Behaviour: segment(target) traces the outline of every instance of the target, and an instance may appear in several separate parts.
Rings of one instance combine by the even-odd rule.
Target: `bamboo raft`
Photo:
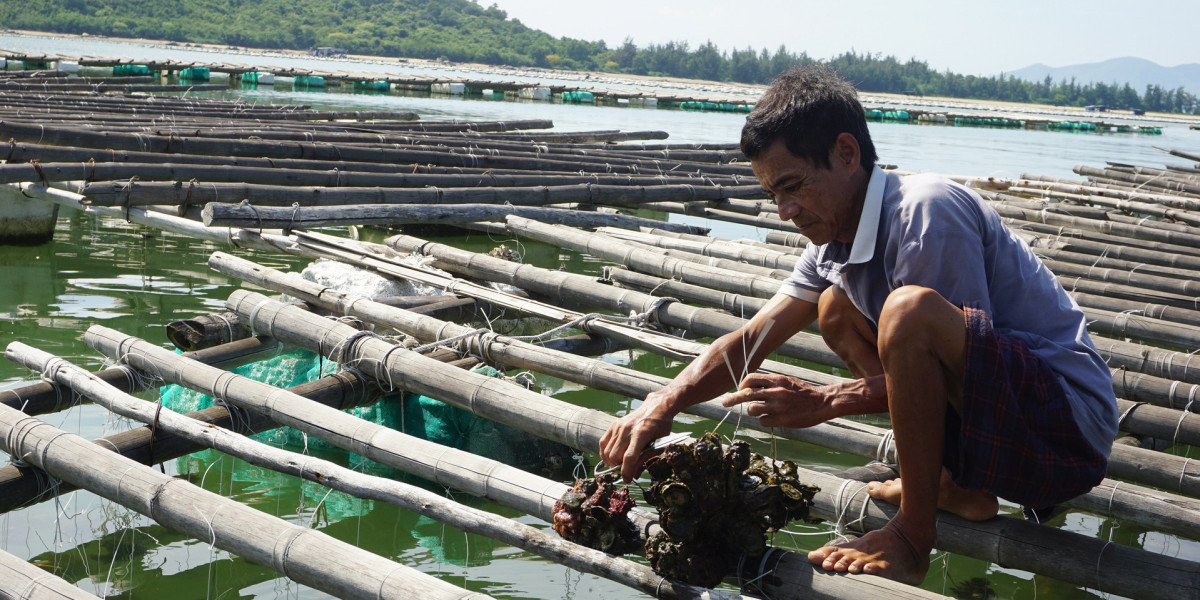
[[[746,561],[724,587],[709,591],[656,575],[645,564],[570,544],[543,530],[454,502],[406,484],[248,440],[240,435],[285,426],[392,468],[546,521],[568,484],[352,416],[342,409],[376,404],[382,391],[403,389],[592,456],[613,416],[465,369],[486,363],[503,374],[524,370],[637,400],[667,383],[668,379],[592,357],[621,348],[684,363],[704,349],[704,340],[735,329],[778,289],[807,241],[775,217],[736,146],[654,143],[660,132],[535,132],[548,122],[427,123],[399,113],[324,113],[299,106],[57,93],[40,97],[6,92],[0,101],[1,190],[35,202],[67,207],[221,244],[207,262],[217,273],[297,300],[291,304],[245,289],[228,296],[225,313],[169,325],[181,356],[110,328],[91,326],[84,341],[119,366],[91,374],[33,346],[13,342],[5,355],[43,375],[44,381],[0,393],[0,444],[18,463],[0,469],[0,509],[20,511],[74,489],[86,489],[185,534],[337,597],[483,597],[315,530],[288,524],[150,467],[206,447],[358,497],[393,504],[654,596],[667,598],[942,597],[932,592],[868,576],[834,577],[815,568],[780,535],[762,560]],[[1200,540],[1200,467],[1179,452],[1199,443],[1200,313],[1194,272],[1200,265],[1200,167],[1111,165],[1076,168],[1079,180],[965,178],[1044,259],[1089,317],[1089,331],[1109,365],[1122,416],[1107,480],[1066,507],[1190,540]],[[1066,584],[1134,598],[1200,598],[1200,564],[1006,513],[977,524],[944,513],[938,524],[937,549],[1053,578]],[[695,428],[748,438],[765,450],[775,440],[795,440],[884,464],[895,458],[888,430],[876,421],[838,420],[803,430],[763,430],[749,417],[713,401],[692,408]],[[896,476],[888,467],[836,472],[802,467],[800,480],[820,487],[812,512],[846,535],[882,527],[895,508],[867,498],[864,481]],[[245,248],[326,261],[443,291],[436,297],[368,297],[287,274],[237,255]],[[592,257],[605,264],[601,278],[479,253],[420,237],[420,226],[485,231]],[[282,389],[232,373],[233,367],[273,356],[285,349],[305,348],[342,367],[338,373]],[[762,369],[825,384],[841,380],[844,368],[818,335],[804,332],[788,340]],[[147,425],[89,443],[38,418],[89,401]],[[7,597],[88,597],[72,585],[0,553],[0,595]],[[180,385],[222,399],[220,405],[182,416],[133,396],[154,380]],[[581,335],[521,340],[480,326],[479,313],[500,310]],[[663,212],[773,229],[764,242],[715,238],[693,219],[664,223]],[[377,244],[314,230],[328,226],[399,227],[402,231]],[[644,536],[657,530],[655,513],[637,509],[630,515]]]
[[[6,93],[67,91],[132,93],[154,91],[210,91],[266,85],[291,86],[295,90],[320,91],[330,88],[349,89],[356,93],[434,94],[487,99],[512,99],[610,106],[624,106],[704,112],[749,113],[761,89],[753,86],[717,93],[676,92],[660,89],[639,89],[544,82],[535,78],[499,79],[476,78],[401,72],[391,63],[381,71],[314,70],[278,66],[166,60],[134,62],[127,58],[36,55],[0,49],[0,57],[12,62],[23,62],[34,67],[0,73],[0,89]],[[881,105],[868,107],[868,118],[892,123],[933,124],[960,127],[994,127],[1082,133],[1162,134],[1161,128],[1130,112],[1110,113],[1112,121],[1096,120],[1087,113],[1060,114],[1061,110],[1050,111],[1055,117],[1021,114],[1011,107],[968,112],[950,109]],[[135,68],[150,75],[99,77],[100,73],[117,75],[121,68]],[[186,74],[199,70],[205,74],[202,81],[187,80]],[[1189,124],[1188,118],[1158,117],[1163,120]],[[71,72],[48,68],[52,65],[71,65]],[[223,79],[225,83],[207,83],[209,74]],[[90,77],[74,76],[82,67]]]

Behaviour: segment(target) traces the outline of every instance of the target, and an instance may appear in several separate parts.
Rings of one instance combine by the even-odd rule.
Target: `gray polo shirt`
[[[1026,244],[1003,225],[997,213],[971,190],[937,175],[891,175],[875,167],[871,176],[857,232],[851,244],[833,241],[824,245],[808,245],[790,277],[781,285],[780,293],[816,303],[822,290],[833,284],[844,290],[856,307],[876,326],[886,297],[896,288],[910,284],[934,289],[957,307],[972,301],[991,316],[996,333],[1019,339],[1054,371],[1061,382],[1083,434],[1100,453],[1108,457],[1117,429],[1116,405],[1109,370],[1089,339],[1083,312]]]

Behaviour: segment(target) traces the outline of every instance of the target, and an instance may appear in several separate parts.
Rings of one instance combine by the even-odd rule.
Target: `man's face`
[[[826,169],[794,155],[787,149],[782,139],[778,139],[750,163],[763,189],[774,198],[780,220],[793,222],[802,234],[814,243],[820,245],[836,240],[847,242],[852,241],[857,226],[854,197],[856,190],[850,177],[857,164],[850,168],[839,154],[837,145],[831,155],[831,168]]]

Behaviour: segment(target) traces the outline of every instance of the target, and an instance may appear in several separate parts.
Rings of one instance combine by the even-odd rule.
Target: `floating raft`
[[[776,291],[807,241],[773,215],[737,146],[661,144],[662,132],[544,132],[550,122],[429,123],[396,114],[318,112],[304,107],[187,99],[55,94],[36,98],[6,93],[0,100],[0,137],[11,140],[0,189],[47,207],[63,206],[214,242],[226,248],[209,256],[209,269],[302,302],[303,306],[240,289],[226,299],[226,313],[169,325],[182,355],[96,324],[84,336],[89,346],[123,364],[91,376],[30,345],[10,344],[7,354],[47,379],[0,395],[3,450],[31,464],[0,468],[0,507],[15,512],[76,487],[91,490],[174,529],[340,597],[483,597],[313,530],[284,523],[147,467],[207,447],[359,497],[388,502],[658,597],[941,597],[931,592],[871,577],[828,577],[783,536],[713,593],[657,576],[642,563],[600,555],[509,519],[427,495],[395,481],[248,441],[238,434],[285,426],[344,451],[546,521],[570,480],[552,479],[493,460],[498,453],[450,447],[421,438],[427,433],[338,410],[378,406],[382,389],[425,397],[578,453],[593,453],[614,415],[528,389],[508,376],[520,369],[636,399],[665,386],[666,378],[591,357],[620,348],[684,363],[705,349],[704,340],[736,329]],[[1200,367],[1200,316],[1194,272],[1200,268],[1200,177],[1191,167],[1079,166],[1079,180],[958,178],[974,187],[1038,253],[1086,312],[1092,337],[1109,365],[1122,416],[1107,480],[1066,507],[1186,539],[1200,541],[1200,464],[1161,449],[1200,444]],[[1061,580],[1068,585],[1136,598],[1194,597],[1200,587],[1200,564],[1007,514],[976,524],[947,514],[939,518],[938,549]],[[843,419],[801,430],[763,430],[754,419],[713,402],[692,407],[700,428],[746,437],[766,451],[774,435],[869,459],[895,459],[888,431],[878,425]],[[812,513],[848,533],[881,528],[895,508],[869,499],[862,480],[895,477],[887,467],[839,473],[802,467],[799,480],[819,487]],[[337,269],[448,292],[439,296],[366,295],[344,283],[319,283],[249,260],[245,248],[261,257],[279,253],[336,262]],[[817,335],[800,332],[761,368],[824,385],[842,380],[843,366]],[[89,400],[148,425],[94,444],[53,428],[40,417]],[[242,364],[300,348],[330,368],[284,389],[231,372]],[[180,417],[128,396],[153,376],[225,401]],[[520,263],[505,249],[480,254],[420,233],[477,230],[521,239],[531,250]],[[714,238],[703,226],[662,221],[665,212],[772,228],[766,242]],[[312,230],[332,225],[400,227],[402,232],[376,244]],[[534,320],[536,340],[507,336],[486,326],[500,310]],[[564,257],[585,254],[604,265],[602,277],[559,269]],[[636,508],[630,515],[643,535],[657,531],[656,514]],[[0,593],[17,593],[30,583],[26,575],[0,579]],[[371,333],[347,324],[347,317],[376,327]],[[236,433],[217,435],[192,417]],[[464,369],[490,365],[500,378]],[[574,336],[539,335],[561,327]],[[1046,561],[1047,548],[1068,550]]]

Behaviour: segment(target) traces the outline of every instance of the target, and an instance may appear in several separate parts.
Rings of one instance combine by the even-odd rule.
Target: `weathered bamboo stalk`
[[[694,186],[690,184],[665,185],[660,182],[650,185],[599,185],[584,183],[570,185],[538,186],[425,188],[373,187],[351,187],[348,182],[339,182],[333,187],[204,182],[136,182],[126,181],[90,183],[80,191],[94,204],[103,206],[200,204],[248,199],[256,206],[292,206],[297,204],[303,207],[384,204],[447,204],[490,203],[532,206],[574,202],[636,208],[646,203],[664,199],[683,198],[714,200],[741,193],[746,186],[727,187],[716,185]]]
[[[1190,350],[1200,348],[1200,327],[1176,323],[1167,323],[1125,312],[1113,312],[1090,308],[1082,308],[1088,320],[1087,327],[1092,334],[1112,338],[1131,338],[1145,342],[1170,345]]]
[[[298,582],[343,598],[391,598],[434,597],[450,599],[484,598],[488,596],[467,591],[400,564],[362,550],[311,529],[292,524],[167,475],[100,448],[86,440],[7,407],[0,407],[0,448],[58,478],[87,489],[153,519],[167,527],[186,533],[259,564],[271,567]]]
[[[236,316],[229,313],[211,313],[213,314],[198,315],[189,319],[179,319],[166,324],[166,335],[168,340],[178,348],[184,351],[198,350],[246,338],[253,334],[250,330],[237,321]]]
[[[144,464],[152,465],[180,457],[200,449],[195,445],[151,427],[143,427],[97,439],[95,443]],[[288,388],[291,392],[323,405],[343,410],[375,403],[382,391],[377,382],[361,378],[353,372],[343,371],[313,381]],[[10,466],[0,467],[0,513],[7,512],[64,494],[75,489],[71,484],[47,477],[41,471],[28,467]],[[186,414],[192,419],[248,435],[281,427],[277,423],[257,413],[242,411],[231,412],[223,405]],[[559,338],[546,342],[545,346],[569,352],[605,352],[613,349],[601,344],[599,348],[591,343],[578,344],[578,338]],[[450,351],[434,351],[427,356],[453,365],[458,355]],[[48,383],[37,384],[60,390],[59,386]],[[149,381],[142,377],[139,382]]]
[[[1200,327],[1200,312],[1189,308],[1182,308],[1152,303],[1142,303],[1132,304],[1125,300],[1076,291],[1069,291],[1068,294],[1081,306],[1101,309],[1116,312],[1122,312],[1131,311],[1135,314],[1141,314],[1150,318],[1192,325]]]
[[[348,206],[278,207],[244,204],[208,203],[200,214],[206,227],[254,227],[291,229],[295,227],[308,228],[341,225],[386,225],[429,224],[458,225],[483,221],[501,222],[506,216],[521,215],[547,222],[592,227],[604,225],[635,229],[650,223],[659,223],[661,227],[692,232],[706,231],[699,227],[682,223],[662,223],[653,219],[617,214],[541,207],[505,205],[502,199],[493,204],[402,205],[386,204],[357,204]],[[503,188],[476,188],[474,196],[501,197]],[[423,195],[435,201],[437,189],[427,194],[403,194],[412,196]],[[409,190],[392,190],[399,193]]]
[[[793,254],[773,251],[715,238],[708,238],[702,242],[647,233],[640,231],[634,232],[625,230],[601,228],[595,232],[620,239],[639,242],[663,248],[686,251],[691,253],[742,262],[775,269],[792,270],[799,258]]]
[[[202,448],[171,434],[148,427],[141,427],[94,440],[97,446],[117,453],[141,464],[152,465],[184,456]],[[33,467],[11,465],[0,468],[0,513],[8,512],[51,499],[77,489],[73,484],[56,479]],[[350,372],[340,372],[311,382],[287,388],[292,392],[318,403],[341,410],[373,404],[378,401],[381,390],[374,382],[362,379]],[[232,412],[224,406],[214,406],[207,409],[187,413],[188,417],[213,426],[236,431],[247,435],[277,428],[281,426],[264,416],[246,411]],[[438,360],[455,356],[449,353]],[[59,390],[57,385],[44,383]]]
[[[1018,187],[1027,187],[1037,190],[1046,190],[1089,197],[1102,197],[1145,202],[1155,206],[1162,206],[1191,211],[1200,211],[1200,201],[1191,198],[1169,194],[1161,194],[1146,190],[1115,189],[1096,186],[1077,180],[1068,180],[1024,174],[1018,182]]]
[[[569,289],[572,299],[623,313],[643,313],[657,302],[654,298],[631,291],[621,293],[581,277],[536,268],[530,265],[511,265],[499,260],[406,236],[396,236],[386,241],[390,246],[404,253],[420,253],[436,257],[435,266],[450,271],[517,286],[534,292],[557,297],[566,297]],[[1194,356],[1113,340],[1099,340],[1097,346],[1110,365],[1187,382],[1200,383],[1200,368],[1189,368]],[[742,320],[731,316],[719,315],[710,311],[668,303],[656,309],[655,314],[660,321],[670,326],[688,329],[702,336],[718,336],[738,328]],[[841,361],[824,347],[823,342],[809,340],[815,337],[800,334],[779,348],[780,354],[840,367]]]
[[[232,368],[277,355],[286,351],[276,340],[259,336],[184,354],[202,363],[225,368]],[[0,392],[0,404],[19,410],[31,416],[61,411],[75,405],[80,398],[73,395],[64,395],[60,389],[45,382],[40,382]],[[134,391],[138,382],[125,367],[115,367],[96,372],[95,376],[124,391]]]
[[[358,256],[347,252],[340,254],[327,254],[326,257],[363,266],[389,276],[441,287],[506,309],[564,324],[573,324],[578,328],[622,345],[638,348],[673,359],[689,360],[706,348],[702,344],[613,322],[603,317],[588,319],[581,313],[538,302],[516,297],[511,293],[394,263],[379,256],[372,257]],[[209,259],[209,266],[219,272],[270,289],[290,294],[334,312],[351,314],[372,322],[378,314],[360,312],[360,299],[349,297],[334,290],[315,288],[312,283],[285,276],[278,276],[274,271],[216,251]],[[837,379],[827,374],[772,360],[765,360],[759,368],[764,371],[789,375],[820,384],[831,383]],[[389,321],[387,325],[428,341],[436,341],[444,337],[439,332],[444,325],[423,318],[418,324]],[[541,347],[552,348],[561,338],[538,342]],[[556,376],[569,380],[572,375],[555,371]]]
[[[1099,169],[1082,165],[1076,165],[1073,170],[1077,174],[1094,179],[1104,179],[1141,187],[1147,187],[1170,191],[1175,194],[1195,197],[1200,195],[1200,184],[1177,180],[1173,178],[1156,175],[1141,175],[1125,173],[1111,169]]]
[[[1022,222],[1026,222],[1071,229],[1074,236],[1076,231],[1080,237],[1090,237],[1091,232],[1122,238],[1131,245],[1151,249],[1161,247],[1193,249],[1191,254],[1200,254],[1200,235],[1170,231],[1115,222],[1063,215],[1047,210],[1036,211],[1015,207],[1010,204],[991,203],[992,207],[1005,219],[1016,219],[1012,221],[1005,220],[1011,226]]]
[[[1034,250],[1036,255],[1052,270],[1058,267],[1060,263],[1069,263],[1079,266],[1090,266],[1132,273],[1136,272],[1146,275],[1153,275],[1166,278],[1180,280],[1191,280],[1195,271],[1187,269],[1170,267],[1077,252],[1045,247],[1039,247]],[[1074,272],[1064,272],[1063,275],[1078,274]]]
[[[229,164],[155,163],[80,162],[58,163],[41,161],[38,165],[12,162],[0,165],[0,183],[75,181],[87,182],[80,193],[99,200],[97,189],[127,184],[136,175],[138,192],[147,181],[168,181],[184,189],[178,201],[165,194],[157,204],[183,204],[187,188],[197,191],[191,179],[208,183],[243,182],[281,186],[367,187],[418,188],[431,186],[441,188],[552,186],[587,184],[613,186],[700,185],[696,179],[684,176],[607,175],[549,174],[523,172],[508,174],[499,172],[479,173],[414,173],[398,165],[364,165],[378,170],[372,171],[349,170],[346,162],[333,169],[330,163],[318,161],[299,161],[311,168],[284,168],[282,160],[274,166],[245,166],[230,158]],[[719,177],[709,177],[719,185],[732,184],[732,180]],[[188,200],[192,205],[202,202]],[[737,185],[729,190],[741,190]],[[391,172],[378,172],[382,168]]]
[[[765,299],[715,290],[705,287],[661,278],[636,272],[625,268],[606,267],[603,272],[603,277],[625,287],[636,289],[649,294],[664,297],[674,297],[689,303],[697,303],[718,308],[741,318],[748,318],[759,311],[767,303]]]
[[[1172,592],[1181,592],[1176,586],[1196,592],[1200,583],[1200,564],[1163,557],[1126,547],[1112,548],[1102,541],[1075,535],[1068,532],[1032,525],[1018,537],[1003,536],[1003,554],[997,533],[1011,528],[1024,529],[1022,522],[1000,517],[984,523],[965,522],[951,515],[942,515],[939,526],[939,547],[951,551],[978,556],[980,539],[991,538],[991,550],[983,550],[988,559],[1009,566],[1043,572],[1079,585],[1093,585],[1122,594],[1150,597],[1168,591],[1162,588],[1149,591],[1148,585],[1165,586]],[[255,313],[252,325],[258,330],[276,325],[275,335],[281,339],[299,341],[298,337],[310,337],[314,332],[296,330],[284,333],[286,319],[280,320],[278,313],[289,312],[288,307],[268,301],[265,305],[260,295],[235,292],[228,306],[240,314]],[[1082,563],[1048,565],[1044,559],[1044,544],[1067,544],[1082,551],[1079,556],[1087,556]],[[595,452],[599,437],[593,438],[593,429],[568,424],[549,428],[553,430],[568,429],[555,437],[561,440],[571,439],[577,443],[586,442],[581,448]],[[832,499],[840,482],[824,484],[822,474],[801,470],[800,479],[816,483],[821,487],[824,502],[818,504],[818,513],[839,503]],[[1114,572],[1108,572],[1110,580],[1096,578],[1096,562],[1103,563],[1105,555],[1131,553],[1112,564],[1113,569],[1134,566],[1133,572],[1116,577]],[[484,385],[465,392],[479,413],[486,396]],[[535,410],[520,418],[530,419],[545,415],[547,423],[565,423],[561,418]],[[363,353],[372,339],[348,345],[351,356]],[[1023,558],[1020,550],[1008,556],[1013,547],[1029,544],[1038,549]],[[573,416],[565,422],[577,421],[579,409],[564,406],[565,413]],[[867,516],[877,505],[861,507]],[[537,403],[549,408],[553,403],[540,399]],[[887,517],[880,516],[875,527],[882,526]],[[541,427],[525,422],[524,427],[532,429]],[[599,421],[612,420],[606,415],[598,416]]]
[[[257,465],[345,492],[357,497],[383,501],[472,533],[483,535],[562,563],[577,570],[598,575],[658,597],[703,599],[708,598],[742,598],[737,594],[700,588],[664,578],[654,573],[649,567],[570,543],[553,534],[466,506],[414,486],[393,480],[364,474],[318,458],[298,454],[256,442],[224,429],[208,427],[171,411],[157,412],[151,404],[126,395],[102,382],[91,379],[87,372],[45,352],[14,342],[6,350],[6,357],[27,367],[46,374],[60,384],[75,389],[119,415],[156,426],[193,443],[217,450]]]
[[[661,163],[649,160],[608,161],[575,156],[568,160],[543,159],[496,153],[475,154],[411,149],[392,149],[345,144],[305,143],[288,144],[240,140],[163,137],[137,134],[97,133],[56,126],[50,127],[10,120],[0,121],[0,136],[26,142],[89,146],[133,151],[231,156],[246,156],[287,159],[310,159],[385,163],[414,162],[442,165],[493,168],[516,168],[576,172],[589,166],[596,170],[636,173],[643,170],[650,173],[696,169],[704,172],[750,174],[748,167],[729,165],[712,165],[685,163]]]
[[[178,92],[221,91],[229,89],[229,84],[146,84],[125,85],[101,83],[97,84],[77,84],[24,83],[8,80],[0,80],[0,90],[37,91],[65,91],[132,94],[142,92]]]
[[[67,191],[35,184],[7,184],[17,188],[25,195],[45,200],[76,209],[87,214],[95,214],[125,219],[132,222],[221,244],[265,250],[286,250],[277,245],[286,243],[286,239],[279,237],[278,231],[254,232],[242,229],[206,227],[197,221],[170,215],[140,207],[131,207],[126,209],[111,207],[98,207],[86,205],[84,196]]]
[[[1186,210],[1152,203],[1093,194],[1079,194],[1034,187],[1019,187],[1015,186],[1009,189],[1011,193],[1040,196],[1082,204],[1096,204],[1134,213],[1154,216],[1165,219],[1182,222],[1194,226],[1200,226],[1200,214],[1192,210]]]
[[[7,600],[100,600],[95,596],[85,592],[50,572],[39,568],[7,552],[0,550],[0,598]]]
[[[791,271],[761,266],[718,257],[708,257],[685,250],[670,249],[631,240],[621,240],[615,236],[600,233],[596,233],[597,236],[611,238],[631,248],[638,249],[651,254],[659,255],[695,264],[718,268],[733,272],[739,272],[749,276],[762,277],[781,281],[789,275]]]
[[[507,226],[514,234],[528,237],[543,242],[567,248],[623,264],[635,270],[671,278],[677,277],[686,282],[726,289],[732,292],[763,298],[772,297],[779,289],[780,281],[769,277],[749,275],[726,269],[687,262],[680,259],[656,255],[609,237],[543,224],[516,216],[507,218]]]

